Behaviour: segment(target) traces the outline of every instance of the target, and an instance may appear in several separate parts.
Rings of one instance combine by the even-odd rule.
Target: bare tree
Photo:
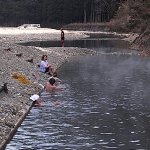
[[[86,23],[86,0],[84,0],[84,23]]]

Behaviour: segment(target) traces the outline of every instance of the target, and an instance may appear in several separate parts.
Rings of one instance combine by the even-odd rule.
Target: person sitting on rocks
[[[44,73],[47,73],[47,71],[49,75],[52,75],[53,71],[54,73],[54,68],[50,65],[49,64],[47,60],[47,55],[43,55],[42,58],[40,65],[40,71]]]
[[[66,89],[66,87],[62,87],[56,86],[54,85],[56,81],[55,80],[54,78],[50,78],[49,82],[47,82],[45,87],[46,89],[46,91],[61,90]]]
[[[39,96],[40,95],[35,94],[30,97],[30,98],[33,102],[33,106],[41,106],[41,100]]]

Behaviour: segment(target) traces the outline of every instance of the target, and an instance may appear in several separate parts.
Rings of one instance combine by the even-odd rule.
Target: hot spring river
[[[62,83],[67,89],[63,91],[51,92],[44,92],[41,94],[42,102],[42,107],[33,107],[29,114],[18,129],[16,134],[7,146],[5,150],[113,150],[150,150],[150,67],[150,59],[148,58],[141,57],[134,52],[136,54],[131,55],[131,52],[128,48],[128,42],[110,39],[98,40],[102,44],[95,48],[98,51],[103,52],[103,54],[91,56],[84,56],[76,57],[61,67],[58,71],[58,75],[62,82]],[[53,103],[56,100],[60,102],[60,105],[54,106]],[[110,54],[115,51],[115,54]]]

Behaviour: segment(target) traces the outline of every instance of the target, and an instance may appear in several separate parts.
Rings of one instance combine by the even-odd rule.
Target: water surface
[[[43,92],[41,95],[43,107],[34,107],[18,129],[17,133],[7,146],[6,150],[23,150],[27,149],[46,150],[113,150],[111,149],[119,150],[150,150],[150,101],[149,99],[150,95],[150,63],[148,58],[144,58],[137,55],[131,55],[130,50],[123,46],[114,43],[115,47],[106,45],[99,48],[99,50],[107,53],[102,55],[82,56],[76,57],[60,68],[58,72],[59,77],[62,81],[62,85],[67,87],[67,89],[63,91],[51,92]],[[57,99],[61,104],[57,106],[52,105]],[[120,54],[110,55],[113,51],[117,52],[124,51]]]
[[[97,34],[89,34],[90,37],[89,38],[85,38],[76,40],[65,40],[65,47],[77,47],[93,49],[99,51],[103,51],[109,47],[109,48],[118,50],[127,49],[129,47],[130,43],[126,41],[121,40],[121,38],[117,36],[113,35]],[[56,40],[57,41],[51,40],[53,41],[34,41],[23,43],[18,43],[24,46],[28,46],[45,47],[61,47],[61,42]]]

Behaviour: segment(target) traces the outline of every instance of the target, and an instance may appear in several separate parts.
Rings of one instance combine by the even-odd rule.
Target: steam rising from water
[[[150,68],[149,70],[150,63],[148,58],[144,58],[137,55],[107,55],[84,56],[78,57],[61,67],[57,74],[67,88],[67,90],[59,92],[50,92],[52,93],[43,92],[41,96],[42,97],[43,107],[32,109],[30,114],[27,117],[18,133],[14,138],[14,143],[10,144],[10,148],[17,146],[23,149],[27,148],[38,149],[76,149],[80,150],[89,149],[119,149],[123,150],[130,149],[141,149],[145,150],[150,149],[150,144],[149,133],[150,129],[149,125],[150,121],[150,110],[149,112],[150,104],[149,98],[150,96],[149,92],[150,82]],[[57,100],[61,101],[61,105],[54,107],[53,102]]]

